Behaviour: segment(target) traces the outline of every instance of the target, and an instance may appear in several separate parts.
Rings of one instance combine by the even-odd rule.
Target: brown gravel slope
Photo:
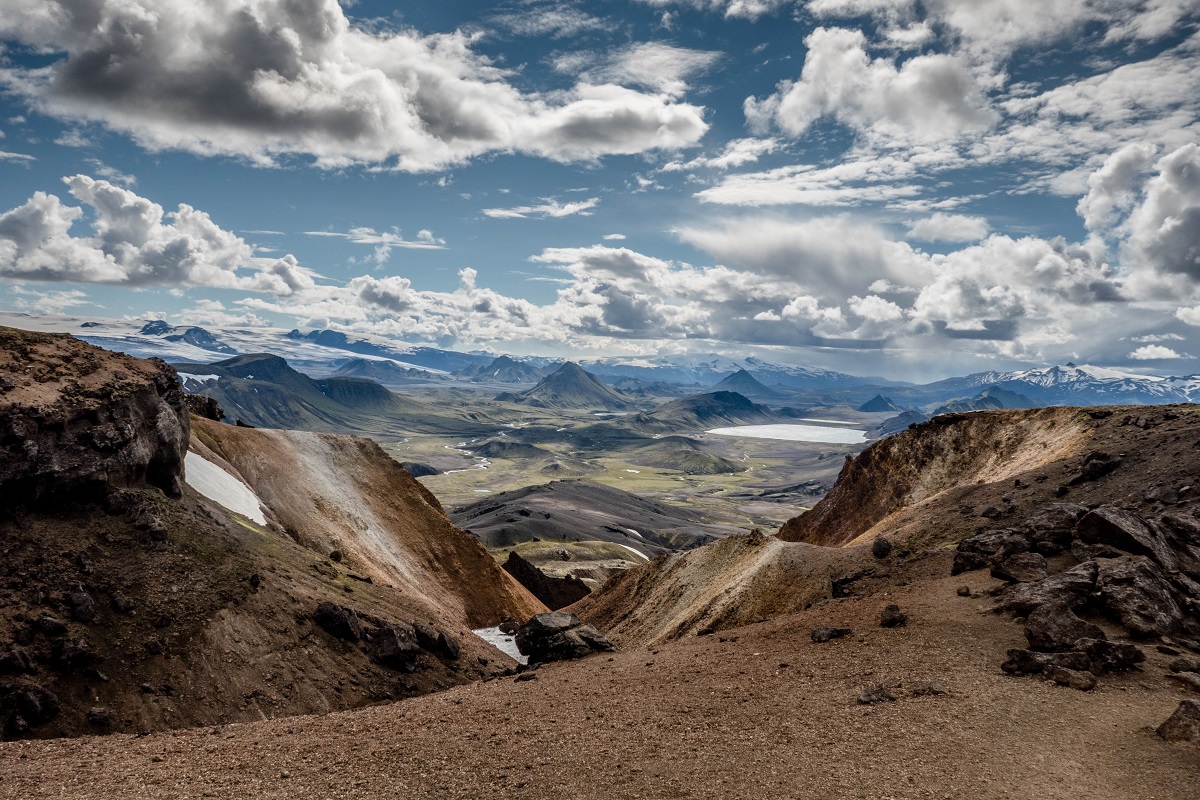
[[[1192,798],[1200,781],[1200,751],[1160,740],[1149,730],[1169,715],[1186,691],[1163,677],[1163,657],[1151,650],[1143,671],[1104,678],[1096,692],[1083,693],[1034,679],[1006,677],[997,666],[1005,648],[1023,645],[1022,629],[1002,617],[980,611],[987,601],[957,597],[947,554],[912,560],[893,577],[908,586],[863,585],[861,596],[830,601],[794,615],[712,636],[542,668],[534,681],[498,680],[355,712],[156,734],[0,744],[0,797],[7,798],[439,798],[847,798]],[[862,687],[879,683],[892,687],[898,701],[865,707],[854,702]],[[851,626],[857,635],[824,644],[812,644],[807,633],[818,624]],[[912,617],[907,627],[877,628],[878,612],[886,602],[898,602]],[[912,696],[912,688],[932,679],[949,691],[945,696]],[[979,591],[993,582],[979,574],[971,576]]]

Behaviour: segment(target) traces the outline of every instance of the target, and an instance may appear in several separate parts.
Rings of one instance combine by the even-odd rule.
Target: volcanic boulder
[[[546,662],[581,658],[597,651],[611,651],[615,648],[604,635],[591,625],[582,623],[575,614],[564,612],[551,612],[536,615],[519,628],[515,638],[518,649],[533,662]]]

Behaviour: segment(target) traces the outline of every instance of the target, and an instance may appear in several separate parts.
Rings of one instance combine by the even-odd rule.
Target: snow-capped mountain
[[[1086,405],[1113,404],[1157,404],[1191,402],[1194,397],[1200,397],[1200,376],[1170,377],[1143,375],[1092,365],[1067,364],[1016,371],[989,371],[930,384],[921,388],[933,394],[957,394],[976,388],[994,386],[1016,392],[1040,403]]]

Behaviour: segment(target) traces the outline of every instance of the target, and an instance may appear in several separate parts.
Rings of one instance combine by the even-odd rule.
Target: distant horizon
[[[575,355],[737,352],[862,375],[964,374],[1021,364],[1090,363],[1161,373],[1200,372],[1200,143],[1200,7],[1193,3],[913,0],[522,0],[397,4],[376,0],[98,0],[83,7],[60,0],[17,1],[0,21],[0,310],[167,319],[174,324],[349,330],[444,348]]]

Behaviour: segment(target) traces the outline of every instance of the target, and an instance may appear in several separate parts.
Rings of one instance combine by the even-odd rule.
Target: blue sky
[[[1200,372],[1200,183],[1197,0],[991,0],[609,0],[593,2],[408,3],[309,0],[0,0],[0,309],[118,318],[160,316],[178,324],[340,328],[465,349],[582,356],[719,352],[915,379],[1028,363],[1086,361],[1178,374]]]

